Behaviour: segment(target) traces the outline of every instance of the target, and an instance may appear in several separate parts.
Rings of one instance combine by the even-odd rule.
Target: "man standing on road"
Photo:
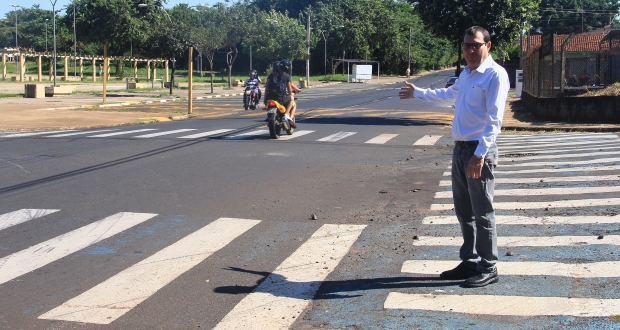
[[[492,204],[494,193],[494,179],[493,170],[497,166],[498,156],[496,138],[500,131],[509,86],[509,81],[506,71],[493,60],[489,53],[492,44],[488,30],[474,25],[465,32],[463,44],[464,55],[467,65],[454,84],[448,88],[434,89],[420,89],[407,81],[399,93],[401,99],[418,98],[422,100],[436,102],[456,99],[456,103],[452,131],[455,147],[453,151],[451,172],[454,209],[460,225],[464,241],[459,254],[462,261],[456,268],[441,273],[440,278],[447,280],[465,280],[464,287],[481,287],[498,281],[498,274],[496,264],[498,260],[497,237],[494,208]]]

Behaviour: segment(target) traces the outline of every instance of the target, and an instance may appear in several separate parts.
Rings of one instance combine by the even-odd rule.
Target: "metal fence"
[[[620,30],[614,30],[604,35],[557,35],[547,38],[546,43],[544,36],[541,43],[530,50],[523,62],[524,79],[523,84],[523,91],[538,97],[556,97],[562,95],[578,94],[593,89],[601,89],[616,82],[620,82]]]

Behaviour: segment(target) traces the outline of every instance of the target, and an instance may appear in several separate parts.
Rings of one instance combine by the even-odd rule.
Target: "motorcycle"
[[[271,139],[278,139],[280,135],[283,129],[288,135],[292,135],[295,131],[287,121],[282,120],[286,111],[286,107],[277,101],[275,100],[267,100],[267,108],[264,109],[267,111],[267,124],[269,131]]]
[[[258,97],[256,89],[249,86],[248,85],[245,89],[244,94],[244,108],[245,110],[252,109],[250,110],[255,110],[258,104]]]

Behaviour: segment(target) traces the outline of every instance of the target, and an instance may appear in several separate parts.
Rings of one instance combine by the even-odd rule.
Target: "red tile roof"
[[[566,52],[596,52],[600,51],[600,42],[606,34],[598,34],[584,33],[582,34],[576,34],[566,46]],[[528,54],[538,49],[541,44],[541,35],[532,35],[530,43],[531,47],[528,52],[527,47],[527,37],[523,39],[523,49],[527,51]],[[554,52],[561,52],[562,44],[568,39],[569,35],[554,35]]]

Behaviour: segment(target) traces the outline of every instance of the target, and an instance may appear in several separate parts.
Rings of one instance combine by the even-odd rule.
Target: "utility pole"
[[[307,38],[306,42],[307,44],[306,65],[306,86],[309,87],[310,83],[310,67],[309,69],[310,61],[310,31],[311,11],[311,5],[309,5],[308,11],[307,32]]]
[[[409,35],[408,50],[408,68],[410,71],[411,65],[411,40],[412,28],[410,27]]]
[[[75,7],[75,1],[73,1],[73,13],[74,41],[74,77],[78,76],[77,75],[77,51],[76,30],[76,26]]]
[[[54,66],[53,71],[54,75],[53,86],[56,87],[57,85],[57,78],[56,80],[57,72],[57,55],[56,34],[55,25],[56,21],[55,17],[56,15],[55,6],[57,2],[57,0],[50,0],[51,5],[52,3],[53,11],[53,48]],[[104,99],[105,101],[105,96]]]

